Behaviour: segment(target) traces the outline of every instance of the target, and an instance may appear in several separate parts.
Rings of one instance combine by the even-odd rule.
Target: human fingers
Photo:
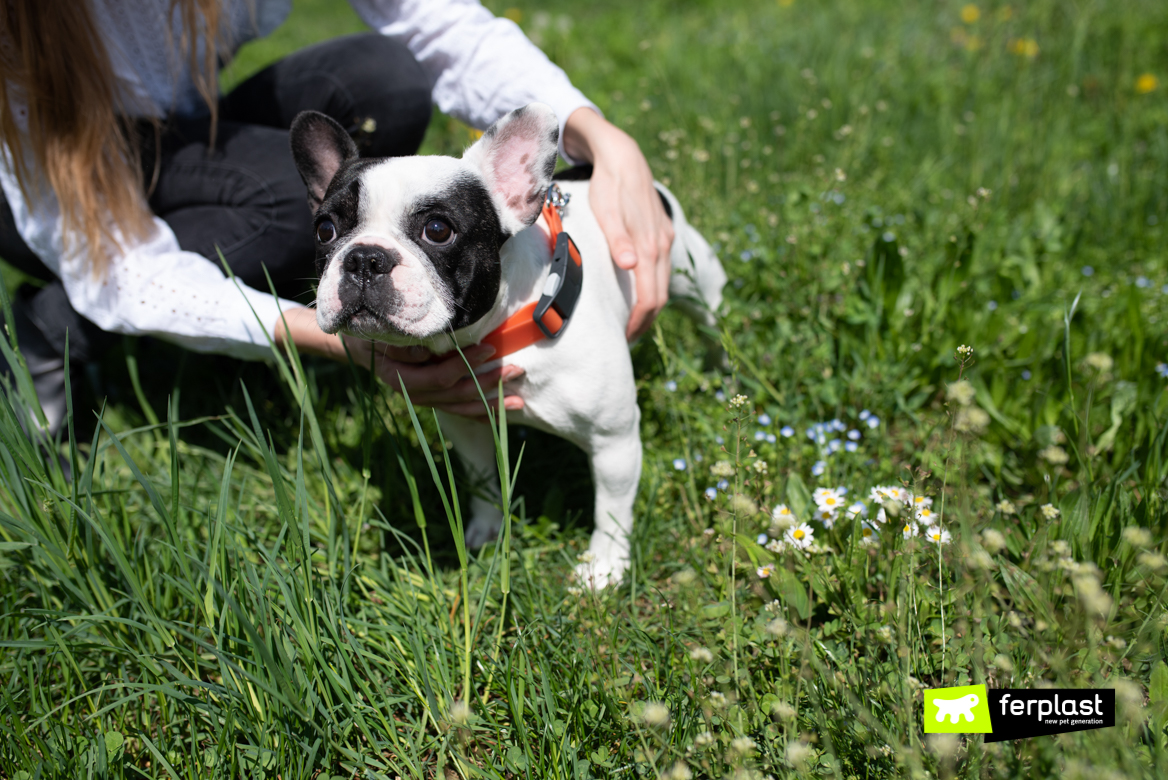
[[[472,402],[481,404],[482,396],[491,397],[497,393],[499,382],[510,382],[522,376],[524,371],[521,367],[511,365],[496,368],[477,376],[465,376],[449,388],[442,388],[411,393],[411,399],[415,404],[427,406],[439,407],[444,404]]]
[[[490,345],[478,345],[464,351],[465,359],[458,353],[432,363],[418,364],[399,361],[391,358],[378,356],[375,364],[378,376],[387,384],[400,391],[404,386],[411,395],[449,389],[468,373],[467,363],[472,370],[487,361],[494,353],[494,348]]]
[[[485,412],[485,408],[481,400],[476,402],[439,405],[434,407],[442,411],[478,420],[485,423],[489,418]],[[524,408],[524,401],[519,395],[506,395],[504,399],[504,407],[508,412],[517,411]],[[488,399],[488,405],[496,411],[498,407],[498,398]]]

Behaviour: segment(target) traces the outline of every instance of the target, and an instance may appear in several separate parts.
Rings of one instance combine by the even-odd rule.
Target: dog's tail
[[[670,190],[659,182],[655,183],[673,223],[675,237],[671,252],[672,274],[670,284],[670,299],[697,323],[714,327],[723,298],[722,290],[727,280],[727,276],[718,258],[706,240],[686,219],[680,204]]]

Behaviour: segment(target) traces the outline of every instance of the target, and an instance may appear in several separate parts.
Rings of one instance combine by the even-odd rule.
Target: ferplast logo
[[[925,689],[923,723],[925,733],[982,733],[986,743],[1110,727],[1115,725],[1115,689],[988,689],[983,684],[937,689]]]
[[[986,685],[971,685],[937,689],[928,689],[924,691],[924,733],[989,733],[993,732]]]

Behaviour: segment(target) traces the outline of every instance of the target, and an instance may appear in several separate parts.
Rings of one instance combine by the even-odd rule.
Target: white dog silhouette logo
[[[956,699],[945,699],[933,698],[933,703],[937,706],[936,721],[942,723],[947,715],[950,719],[950,723],[955,724],[959,723],[962,716],[971,723],[974,721],[973,707],[977,706],[980,700],[978,694],[970,694]]]

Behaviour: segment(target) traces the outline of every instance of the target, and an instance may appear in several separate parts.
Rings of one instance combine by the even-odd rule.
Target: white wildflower
[[[789,529],[788,530],[785,539],[786,543],[798,549],[808,549],[814,540],[813,529],[808,525],[804,523]]]
[[[1055,520],[1061,514],[1060,510],[1049,503],[1046,503],[1039,509],[1044,518],[1048,520]]]

